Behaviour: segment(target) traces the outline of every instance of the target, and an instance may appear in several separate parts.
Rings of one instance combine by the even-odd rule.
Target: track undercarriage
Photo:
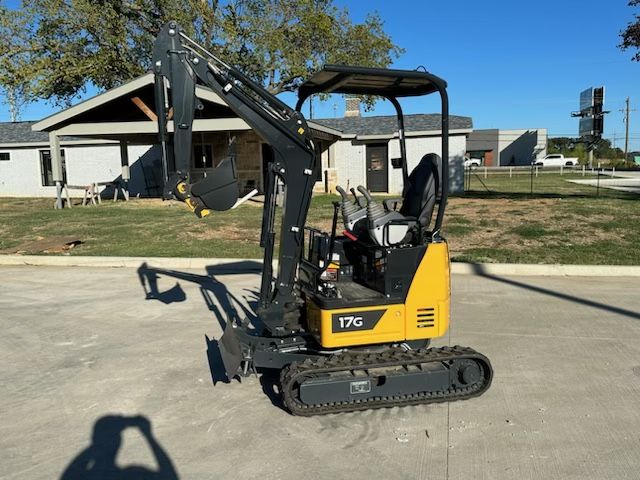
[[[407,350],[397,347],[390,347],[378,353],[345,353],[291,364],[281,371],[281,388],[285,405],[293,414],[305,416],[399,406],[424,404],[467,399],[480,395],[491,385],[492,369],[488,358],[469,348],[456,346],[418,350]]]
[[[306,416],[462,400],[481,395],[490,387],[493,374],[491,364],[485,356],[468,347],[456,346],[412,350],[405,345],[382,345],[368,351],[348,349],[333,353],[308,349],[308,340],[301,336],[279,339],[251,336],[244,329],[228,326],[219,344],[220,351],[229,380],[239,373],[249,374],[260,369],[280,369],[280,393],[287,409],[295,415]]]

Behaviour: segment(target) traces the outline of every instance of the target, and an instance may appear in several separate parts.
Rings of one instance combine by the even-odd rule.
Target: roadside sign
[[[589,116],[590,117],[586,117],[580,118],[579,123],[579,136],[581,137],[594,136],[594,118]]]
[[[594,98],[593,94],[595,89],[589,88],[580,93],[580,112],[584,114],[589,114],[594,104],[593,100]]]
[[[605,87],[592,87],[585,90],[580,93],[580,111],[571,114],[575,117],[580,117],[579,124],[579,136],[587,141],[596,141],[600,139],[603,133],[604,115],[606,113],[603,109],[604,103]]]

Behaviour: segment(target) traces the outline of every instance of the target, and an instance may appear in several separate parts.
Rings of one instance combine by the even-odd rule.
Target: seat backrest
[[[402,206],[399,212],[404,216],[416,218],[424,230],[428,229],[432,216],[440,186],[439,167],[440,158],[436,153],[431,153],[423,156],[418,165],[413,169],[408,178],[409,182],[409,186],[405,192]]]

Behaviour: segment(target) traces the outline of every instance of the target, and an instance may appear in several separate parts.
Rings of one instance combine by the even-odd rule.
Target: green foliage
[[[383,30],[383,22],[377,14],[369,14],[362,24],[352,24],[347,9],[340,9],[333,4],[333,0],[282,0],[276,1],[254,0],[234,0],[220,9],[217,15],[220,37],[213,40],[216,46],[230,62],[239,66],[274,93],[294,90],[302,79],[326,63],[347,63],[368,66],[388,66],[401,51]]]
[[[178,2],[166,0],[133,0],[129,1],[113,0],[100,1],[92,0],[24,0],[21,9],[14,12],[15,22],[21,24],[24,46],[33,53],[29,64],[19,68],[22,75],[29,79],[33,96],[49,99],[65,104],[83,92],[86,85],[91,84],[101,89],[112,88],[149,70],[151,63],[151,53],[154,37],[167,19],[176,19],[191,31],[197,27],[207,30],[213,22],[213,4],[200,0],[185,0]]]
[[[569,157],[575,157],[579,158],[580,163],[586,163],[587,157],[587,152],[583,143],[578,143],[578,140],[566,137],[560,137],[556,138],[549,138],[547,149],[549,154],[559,153]]]
[[[576,138],[562,137],[557,137],[548,139],[548,153],[560,153],[566,156],[579,158],[581,163],[586,163],[588,156],[586,145]],[[594,157],[598,159],[614,159],[621,158],[625,155],[620,148],[614,148],[610,140],[602,139],[596,144],[594,152]]]
[[[190,36],[206,47],[214,51],[275,93],[294,90],[304,77],[325,63],[347,63],[370,66],[387,66],[402,52],[384,31],[382,19],[376,14],[371,14],[361,23],[352,23],[346,9],[336,7],[331,0],[230,0],[219,6],[217,0],[24,0],[21,9],[15,11],[4,21],[11,29],[0,28],[0,43],[6,43],[12,39],[11,31],[20,30],[22,51],[38,53],[30,56],[29,64],[8,62],[29,87],[29,92],[38,97],[66,104],[81,94],[88,84],[107,90],[150,70],[153,41],[161,26],[170,20],[176,20]],[[12,83],[7,77],[0,77],[0,84]]]
[[[623,50],[632,49],[637,50],[633,58],[636,61],[640,61],[640,15],[634,14],[634,20],[628,24],[626,28],[620,34],[622,40],[618,47]],[[640,0],[630,0],[628,4],[631,7],[640,7]]]
[[[32,78],[29,73],[29,67],[35,55],[26,34],[28,22],[25,17],[18,12],[7,8],[0,2],[0,89],[9,108],[11,121],[17,121],[22,107],[32,100]]]

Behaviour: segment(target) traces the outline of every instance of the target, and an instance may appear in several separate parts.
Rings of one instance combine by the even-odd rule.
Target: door
[[[487,151],[485,154],[484,161],[484,165],[487,166],[493,166],[494,162],[494,153],[492,149],[491,151]]]
[[[370,192],[388,192],[388,149],[387,144],[371,144],[366,146],[367,187]]]

